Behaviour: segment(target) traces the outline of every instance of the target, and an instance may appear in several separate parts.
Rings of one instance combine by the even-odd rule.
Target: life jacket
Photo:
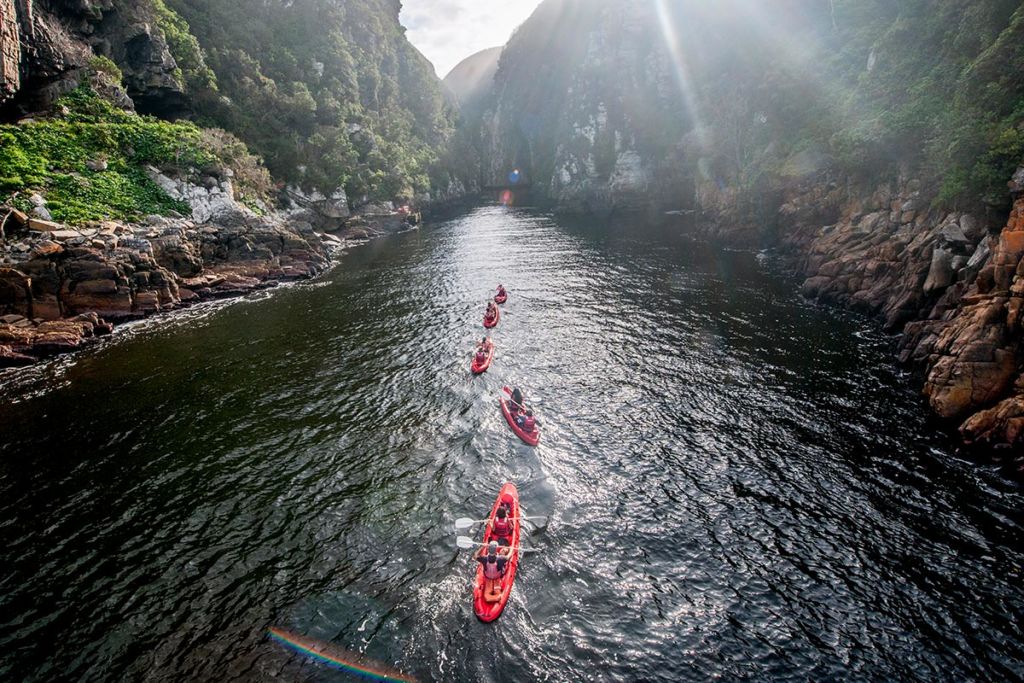
[[[478,350],[476,356],[476,360],[479,365],[485,362],[487,356],[484,350]]]
[[[493,580],[502,578],[504,566],[503,558],[496,556],[492,562],[489,556],[485,556],[483,563],[482,561],[484,578]]]
[[[536,426],[536,422],[535,418],[531,416],[526,416],[523,422],[523,429],[529,432],[533,432]]]
[[[492,527],[494,534],[498,536],[505,537],[510,536],[512,531],[512,523],[507,517],[504,519],[497,517],[495,517]]]

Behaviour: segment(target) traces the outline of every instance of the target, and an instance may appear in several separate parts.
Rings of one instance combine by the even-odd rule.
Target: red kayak
[[[507,300],[508,296],[507,291],[504,293],[495,295],[494,300],[497,304],[504,304]]]
[[[473,374],[480,374],[488,370],[495,353],[495,343],[488,339],[486,347],[486,359],[481,363],[477,362],[476,354],[475,353],[471,365],[471,370]]]
[[[491,511],[482,543],[487,544],[491,539],[493,522],[500,506],[507,505],[507,516],[512,518],[512,535],[510,540],[511,550],[504,574],[500,580],[500,595],[496,601],[486,600],[484,596],[485,581],[482,563],[477,565],[473,594],[475,615],[483,622],[492,622],[500,616],[509,598],[515,577],[519,559],[520,529],[520,512],[518,491],[513,483],[506,483],[502,488]]]
[[[495,308],[495,312],[496,311],[494,319],[487,318],[485,313],[483,324],[485,328],[494,328],[499,323],[500,319],[500,309]]]
[[[515,411],[518,411],[517,407],[511,400],[512,391],[509,387],[505,386],[504,391],[509,397],[499,397],[502,412],[512,431],[523,441],[529,445],[534,446],[538,445],[540,437],[540,431],[539,427],[530,432],[526,431],[515,422]]]

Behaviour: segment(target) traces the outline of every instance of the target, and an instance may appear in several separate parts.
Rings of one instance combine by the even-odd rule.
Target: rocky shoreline
[[[326,198],[303,198],[288,210],[260,215],[235,201],[230,178],[209,177],[203,182],[178,181],[154,175],[159,183],[191,206],[194,218],[151,216],[138,223],[111,221],[73,228],[8,209],[0,212],[0,219],[7,215],[4,240],[0,240],[0,368],[27,366],[52,356],[82,349],[111,332],[115,324],[212,300],[240,296],[282,283],[312,278],[324,272],[346,245],[409,227],[405,216],[386,206],[371,206],[354,216],[337,217]],[[38,214],[45,213],[45,202],[37,204]]]
[[[772,244],[781,249],[803,280],[802,291],[810,299],[852,308],[880,319],[886,329],[898,334],[898,359],[921,374],[924,396],[936,415],[956,423],[966,446],[1009,451],[1017,458],[1024,456],[1024,166],[1008,182],[1013,204],[1008,220],[977,213],[933,209],[928,187],[919,180],[904,177],[871,185],[820,175],[769,192],[767,198],[746,204],[776,207],[765,215],[746,210],[737,192],[706,187],[702,194],[703,222],[700,229],[705,235],[733,243]]]

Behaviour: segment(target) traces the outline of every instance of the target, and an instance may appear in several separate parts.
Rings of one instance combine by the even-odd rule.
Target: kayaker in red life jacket
[[[522,427],[526,432],[531,433],[536,430],[536,420],[533,415],[532,410],[527,410],[523,422]]]
[[[495,537],[506,539],[511,539],[513,528],[513,521],[508,518],[508,510],[504,505],[498,509],[492,527],[492,531]]]
[[[491,320],[495,318],[497,314],[497,305],[492,301],[488,302],[487,310],[485,316],[486,319]]]
[[[476,364],[481,365],[486,361],[488,340],[485,336],[478,346],[476,354]]]
[[[505,297],[506,295],[506,291],[503,285],[499,284],[497,288],[497,296],[500,297]]]
[[[501,579],[505,573],[508,559],[504,552],[499,552],[497,541],[492,541],[485,547],[481,547],[475,556],[476,560],[482,564],[485,581],[484,590],[484,599],[488,602],[497,602],[501,595]]]

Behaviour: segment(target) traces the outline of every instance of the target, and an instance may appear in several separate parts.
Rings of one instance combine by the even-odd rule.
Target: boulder
[[[28,228],[33,231],[40,232],[51,232],[64,230],[65,226],[64,225],[47,220],[36,218],[30,218],[28,221]]]
[[[32,250],[32,256],[35,258],[45,258],[58,255],[64,252],[64,247],[56,242],[48,240],[43,240],[37,244]]]
[[[6,229],[13,227],[23,228],[27,227],[29,218],[28,215],[14,207],[2,207],[0,210],[0,214],[9,214]]]
[[[954,271],[953,264],[954,254],[949,250],[936,246],[933,251],[931,263],[923,289],[925,293],[930,294],[948,287],[954,280]]]
[[[66,242],[84,237],[79,231],[73,230],[61,229],[50,232],[48,236],[49,238],[58,242]]]

